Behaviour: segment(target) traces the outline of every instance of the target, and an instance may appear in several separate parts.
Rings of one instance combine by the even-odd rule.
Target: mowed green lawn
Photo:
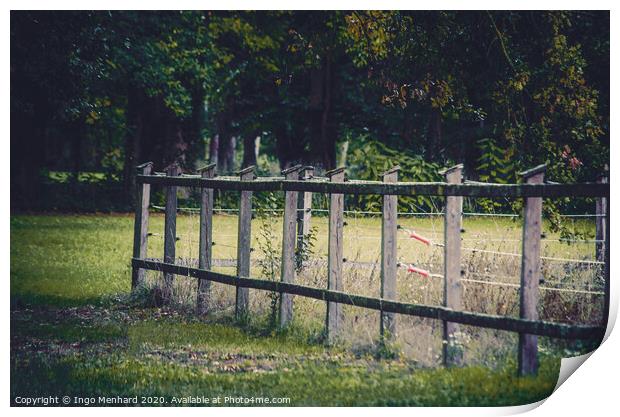
[[[312,332],[294,326],[286,332],[272,331],[263,317],[254,318],[248,323],[235,323],[229,315],[199,318],[188,312],[146,307],[129,297],[133,217],[129,215],[44,215],[40,216],[11,216],[11,394],[13,403],[16,396],[55,395],[86,396],[163,396],[166,405],[172,404],[173,398],[193,395],[222,398],[222,406],[226,397],[264,398],[287,397],[290,405],[514,405],[538,401],[552,393],[559,371],[559,357],[542,355],[539,376],[535,378],[516,378],[513,356],[506,358],[504,365],[492,367],[480,366],[446,370],[420,367],[415,361],[398,356],[392,359],[377,359],[373,352],[354,352],[337,346],[325,347]],[[216,234],[234,244],[235,217],[217,216]],[[234,249],[222,245],[215,257],[234,257]],[[181,217],[178,234],[194,227]],[[157,242],[152,244],[153,256],[159,255]],[[154,217],[153,226],[161,225],[161,217]],[[264,405],[259,399],[245,405]]]

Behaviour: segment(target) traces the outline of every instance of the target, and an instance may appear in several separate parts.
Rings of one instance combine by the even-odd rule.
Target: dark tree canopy
[[[131,202],[134,166],[151,159],[159,169],[176,161],[188,172],[209,160],[218,161],[219,172],[229,172],[254,163],[263,171],[276,171],[300,162],[328,170],[344,162],[360,176],[373,174],[363,159],[381,156],[386,162],[413,161],[411,178],[422,178],[435,166],[464,161],[470,178],[499,182],[516,181],[518,171],[542,162],[548,163],[550,179],[563,182],[593,180],[609,162],[609,12],[482,11],[244,12],[175,11],[159,12],[31,12],[11,12],[11,200],[14,207],[33,207],[52,172],[69,172],[69,180],[80,186],[80,172],[103,173],[108,184],[118,184],[126,202]]]

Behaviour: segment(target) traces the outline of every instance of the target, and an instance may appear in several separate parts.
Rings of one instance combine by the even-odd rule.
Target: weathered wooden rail
[[[381,341],[392,338],[398,333],[395,313],[435,319],[443,321],[444,363],[448,366],[462,364],[462,352],[451,348],[459,324],[509,331],[519,333],[519,375],[537,373],[537,336],[571,339],[602,339],[606,326],[569,325],[538,320],[537,310],[541,259],[540,248],[542,213],[542,199],[549,197],[595,197],[603,217],[597,223],[597,233],[604,241],[596,255],[605,261],[604,318],[609,314],[609,184],[605,181],[577,184],[544,184],[545,166],[540,166],[523,173],[524,184],[498,184],[462,183],[461,165],[445,170],[446,183],[398,183],[398,166],[383,174],[383,181],[346,181],[343,168],[328,172],[324,178],[312,178],[312,167],[292,167],[283,172],[284,177],[255,179],[253,167],[243,169],[237,178],[229,177],[216,178],[214,165],[207,166],[197,175],[181,175],[177,165],[169,166],[164,173],[151,174],[153,164],[147,163],[138,167],[138,183],[132,274],[132,288],[143,285],[145,269],[164,273],[164,301],[170,301],[173,276],[186,276],[198,279],[197,309],[202,315],[210,309],[210,281],[236,286],[236,315],[240,317],[249,314],[250,289],[280,292],[279,324],[286,327],[294,318],[294,295],[322,300],[327,303],[326,331],[329,342],[337,341],[344,330],[342,304],[346,304],[381,311],[379,326]],[[524,212],[520,302],[520,319],[461,311],[461,271],[460,267],[462,199],[466,197],[502,197],[525,198]],[[429,195],[446,197],[444,236],[444,306],[430,306],[396,301],[397,253],[396,245],[397,221],[397,199],[398,195]],[[381,298],[348,294],[342,286],[344,194],[374,194],[383,195],[381,261]],[[250,278],[252,193],[261,191],[283,191],[285,196],[283,230],[281,282]],[[295,246],[303,244],[303,237],[309,228],[311,193],[330,193],[329,219],[328,288],[322,289],[295,284]],[[211,271],[213,190],[240,191],[240,203],[238,223],[237,270],[234,276]],[[195,268],[175,264],[174,248],[176,240],[177,187],[201,187],[199,266]],[[166,187],[166,205],[163,261],[147,259],[148,216],[151,184]]]
[[[417,195],[443,196],[482,197],[503,197],[512,198],[535,197],[551,198],[564,197],[606,197],[609,193],[609,183],[548,184],[450,184],[438,182],[421,183],[385,183],[368,181],[340,182],[313,181],[256,179],[248,183],[238,180],[213,178],[211,179],[192,176],[184,176],[174,178],[156,175],[137,175],[137,183],[144,184],[206,188],[234,191],[252,191],[256,192],[271,191],[292,191],[316,193],[335,194]]]

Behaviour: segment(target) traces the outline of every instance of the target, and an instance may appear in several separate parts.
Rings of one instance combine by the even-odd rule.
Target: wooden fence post
[[[137,188],[135,207],[134,235],[133,252],[133,257],[142,259],[146,258],[147,252],[148,222],[149,224],[150,184],[141,184]],[[131,285],[132,291],[144,284],[145,271],[139,268],[132,267],[132,280]],[[153,164],[151,161],[137,166],[137,174],[150,175],[152,170]]]
[[[607,197],[598,197],[596,200],[596,215],[595,222],[596,230],[595,239],[597,240],[596,245],[596,259],[601,262],[605,261],[605,243],[607,235],[606,221]],[[597,183],[607,183],[609,178],[604,174],[597,179]]]
[[[444,226],[444,306],[457,311],[462,309],[461,299],[462,295],[461,272],[461,244],[462,210],[463,197],[459,196],[448,196],[445,203]],[[455,338],[459,330],[459,324],[443,321],[443,358],[444,366],[458,366],[462,364],[462,351]],[[459,164],[441,172],[445,177],[446,182],[450,184],[461,184],[463,164]]]
[[[237,277],[250,277],[251,232],[252,208],[252,191],[241,191],[240,195],[238,219],[237,261]],[[249,312],[249,289],[236,286],[236,301],[235,314],[238,319],[244,319]],[[254,166],[249,166],[238,173],[242,181],[252,181],[254,178]]]
[[[288,283],[295,283],[295,253],[296,231],[297,215],[298,195],[298,191],[285,191],[285,198],[283,220],[283,233],[282,246],[281,269],[281,281]],[[284,328],[289,324],[293,317],[293,295],[281,292],[279,309],[280,327]],[[285,176],[285,180],[298,180],[301,165],[296,165],[281,172]]]
[[[524,203],[524,219],[522,245],[521,283],[520,292],[520,318],[531,320],[538,320],[537,308],[539,296],[539,284],[541,269],[540,249],[541,245],[542,211],[542,197],[527,197]],[[534,375],[538,372],[537,336],[529,334],[519,333],[518,372],[519,376]],[[526,183],[531,184],[543,184],[547,165],[541,165],[521,173]]]
[[[164,263],[175,263],[176,229],[177,205],[177,186],[166,186],[166,193],[165,217],[164,232]],[[173,290],[174,274],[166,273],[164,276],[164,285],[163,298],[164,304],[168,304],[172,300]],[[181,171],[179,166],[176,162],[169,165],[166,169],[166,176],[179,176]]]
[[[210,270],[212,266],[212,239],[213,221],[212,217],[213,213],[213,189],[201,188],[199,239],[199,269],[203,269]],[[211,282],[207,280],[199,280],[197,294],[197,313],[200,315],[206,314],[209,310],[210,306],[210,298]],[[202,178],[214,178],[216,163],[212,163],[199,170]]]
[[[396,300],[397,268],[397,220],[398,196],[394,195],[383,195],[382,220],[381,261],[381,298],[388,300]],[[392,313],[381,312],[380,319],[380,334],[382,343],[387,341],[392,340],[396,337],[396,315]],[[394,183],[398,181],[399,166],[395,166],[383,174],[383,181],[386,183]]]
[[[298,192],[298,199],[297,224],[297,250],[299,251],[304,250],[306,244],[305,237],[310,231],[310,225],[312,213],[311,211],[312,203],[312,192]],[[313,178],[314,172],[314,168],[310,166],[306,166],[301,169],[299,176],[299,180],[308,180]],[[298,259],[298,269],[302,268],[302,260],[300,256]]]
[[[343,291],[342,279],[343,271],[343,258],[344,194],[330,194],[329,219],[328,256],[328,289],[338,291]],[[328,343],[332,343],[337,340],[342,329],[343,314],[341,305],[334,302],[328,302],[327,307],[326,330]],[[344,182],[345,178],[345,168],[341,167],[327,172],[325,175],[330,179],[330,182]]]

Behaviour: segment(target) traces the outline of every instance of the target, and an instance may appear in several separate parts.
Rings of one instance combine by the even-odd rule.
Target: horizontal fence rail
[[[132,267],[145,269],[182,276],[186,276],[244,288],[248,288],[292,294],[324,301],[350,305],[380,311],[447,321],[479,327],[565,339],[577,339],[602,338],[605,328],[598,326],[574,325],[541,321],[534,321],[508,317],[461,311],[457,311],[444,307],[399,302],[341,292],[337,291],[262,279],[246,278],[168,263],[138,259],[133,258]]]
[[[420,182],[412,183],[381,183],[369,181],[343,182],[344,183],[309,180],[300,181],[292,180],[270,179],[261,178],[250,181],[245,181],[216,178],[212,179],[196,177],[168,177],[153,175],[137,175],[137,183],[155,185],[193,187],[235,191],[291,191],[336,194],[410,195],[454,196],[473,197],[568,197],[608,197],[610,188],[607,183],[546,184],[453,184],[439,182],[427,183]]]
[[[522,214],[510,213],[504,213],[466,212],[462,212],[461,216],[482,217],[501,217],[518,218]],[[435,216],[437,217],[444,216],[444,212],[406,212],[398,211],[396,215],[400,216],[427,217]],[[343,210],[344,215],[361,216],[368,215],[375,216],[379,216],[383,213],[379,211],[349,210]],[[561,214],[557,217],[566,218],[604,218],[605,214]],[[230,212],[235,213],[239,211],[237,208],[223,207],[214,207],[212,211],[217,212],[228,213]],[[303,209],[299,208],[297,212],[328,213],[329,209],[317,209],[313,208]],[[201,208],[195,207],[177,207],[177,211],[195,212],[199,212]],[[252,209],[253,212],[259,211],[278,212],[283,212],[285,209],[277,208],[271,208],[267,209]],[[149,206],[156,210],[164,211],[165,207],[152,204]],[[575,241],[572,239],[562,239],[565,241]],[[588,242],[596,242],[596,240],[588,240]]]

